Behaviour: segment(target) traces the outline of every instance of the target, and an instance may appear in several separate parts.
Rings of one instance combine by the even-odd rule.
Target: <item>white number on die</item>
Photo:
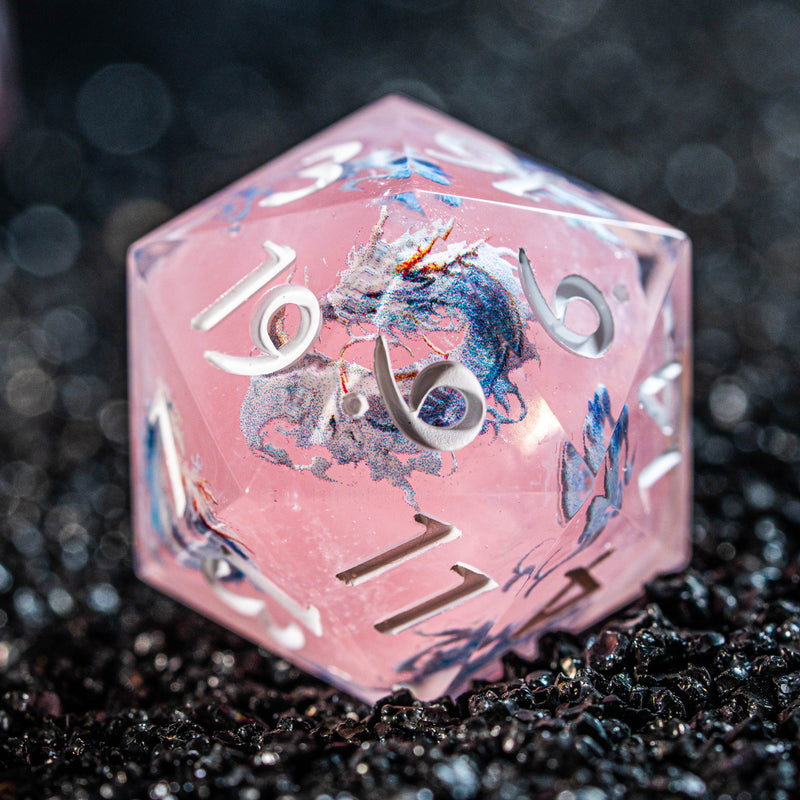
[[[201,568],[204,576],[215,593],[226,605],[244,616],[260,617],[268,633],[283,646],[291,650],[299,650],[305,646],[305,636],[299,626],[292,622],[282,628],[274,624],[267,613],[265,600],[259,598],[240,594],[227,588],[223,579],[236,570],[240,571],[254,587],[274,600],[316,636],[321,636],[323,631],[319,611],[313,606],[302,606],[262,574],[257,567],[227,547],[223,547],[221,557],[207,557],[203,560]]]
[[[678,409],[680,400],[680,387],[678,382],[683,372],[683,367],[678,361],[672,361],[649,376],[641,383],[638,394],[641,407],[658,427],[663,434],[671,440],[675,439]],[[649,512],[650,508],[650,489],[683,461],[683,456],[674,440],[662,453],[641,469],[637,481],[639,491],[644,509]]]
[[[186,508],[187,500],[183,480],[180,457],[178,452],[169,409],[169,402],[164,389],[160,388],[156,393],[151,404],[148,416],[149,425],[157,425],[163,451],[165,465],[173,499],[173,506],[177,516],[182,517]]]
[[[446,152],[431,148],[426,149],[427,154],[441,160],[485,172],[498,174],[518,171],[513,157],[501,148],[491,143],[483,142],[473,137],[466,137],[446,131],[438,131],[435,136],[435,140],[438,146],[443,148]]]
[[[318,336],[321,326],[321,314],[318,300],[312,292],[305,287],[285,284],[274,287],[264,296],[251,322],[251,333],[254,344],[263,352],[259,355],[247,356],[232,355],[212,350],[205,351],[204,356],[211,365],[231,374],[250,376],[267,375],[289,366],[301,358]],[[191,321],[192,328],[201,331],[207,331],[219,323],[292,264],[296,257],[295,251],[290,247],[268,241],[263,244],[269,258],[229,289]],[[295,305],[300,313],[299,327],[293,338],[281,344],[275,344],[270,333],[274,318],[288,305]]]
[[[351,141],[325,148],[303,159],[302,163],[309,166],[299,172],[299,177],[308,178],[313,181],[301,189],[272,193],[258,202],[261,207],[278,207],[301,199],[326,187],[338,179],[344,171],[343,164],[357,155],[362,150],[362,144],[357,141]]]
[[[487,574],[471,566],[459,562],[451,566],[451,570],[461,578],[461,584],[437,594],[375,623],[374,627],[379,633],[393,635],[400,633],[439,614],[449,611],[479,595],[497,588],[498,584]],[[420,513],[414,516],[416,522],[425,526],[425,531],[413,538],[381,552],[356,565],[337,574],[338,579],[350,586],[357,586],[426,553],[430,550],[462,537],[461,531],[453,525]]]
[[[440,451],[453,451],[464,447],[474,440],[482,428],[486,412],[486,402],[482,387],[474,373],[461,363],[447,359],[427,365],[418,374],[411,387],[408,404],[403,398],[394,378],[387,346],[383,336],[377,336],[374,354],[374,374],[382,398],[389,414],[398,429],[410,440],[425,448]],[[427,397],[435,388],[446,388],[457,390],[464,398],[466,409],[461,419],[452,425],[440,427],[426,423],[418,416]]]
[[[666,365],[645,379],[641,384],[638,391],[639,401],[642,407],[665,435],[670,436],[674,431],[673,417],[677,401],[675,397],[675,381],[682,375],[682,366],[679,362],[675,361]],[[663,399],[659,400],[659,394],[663,394]]]
[[[548,187],[552,182],[552,177],[543,171],[537,171],[529,174],[521,175],[494,182],[493,186],[497,189],[506,193],[519,197],[527,197],[529,192],[534,193],[542,190]]]
[[[293,622],[284,627],[277,626],[270,619],[264,599],[238,593],[228,588],[225,578],[236,571],[240,571],[258,591],[274,600],[317,637],[322,635],[322,624],[319,611],[312,605],[303,606],[260,572],[257,566],[223,543],[218,556],[206,556],[201,563],[201,571],[217,597],[230,608],[245,616],[260,617],[268,633],[283,646],[291,650],[301,649],[305,644],[305,637],[300,627]],[[159,387],[151,403],[148,418],[149,425],[157,426],[173,502],[173,510],[177,519],[183,518],[187,508],[197,504],[188,502],[187,486],[184,482],[184,461],[179,453],[166,390]]]
[[[416,522],[425,526],[425,530],[413,539],[403,542],[337,574],[338,579],[349,585],[354,586],[376,577],[439,545],[461,537],[461,531],[454,526],[423,514],[419,513],[413,517]]]
[[[613,316],[606,300],[599,288],[585,277],[577,275],[569,275],[562,279],[556,289],[552,310],[539,288],[532,266],[523,248],[519,249],[520,278],[523,290],[528,301],[537,318],[551,338],[568,351],[587,358],[598,358],[604,355],[612,343],[614,336],[614,327]],[[592,305],[598,315],[598,323],[595,331],[587,335],[575,332],[566,325],[565,318],[569,302],[579,297]]]
[[[462,563],[456,563],[451,568],[461,579],[461,583],[457,586],[441,593],[409,609],[398,613],[375,624],[375,628],[378,632],[386,634],[397,634],[430,618],[453,608],[483,593],[497,588],[498,584],[490,577],[481,571]]]

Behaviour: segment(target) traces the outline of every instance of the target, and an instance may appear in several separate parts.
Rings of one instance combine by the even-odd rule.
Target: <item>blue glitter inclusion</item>
[[[255,187],[248,187],[232,194],[231,199],[227,200],[223,207],[222,214],[225,221],[232,223],[239,223],[248,217],[251,212],[256,199],[263,194],[260,190]]]
[[[338,285],[320,300],[324,319],[327,325],[342,325],[352,339],[373,346],[375,336],[363,332],[377,329],[392,343],[421,343],[432,332],[452,333],[461,342],[448,354],[474,371],[489,401],[483,434],[496,434],[501,426],[518,422],[526,415],[525,401],[509,374],[527,361],[538,357],[523,331],[530,312],[521,294],[519,279],[502,252],[484,242],[452,245],[438,255],[430,250],[436,240],[447,238],[453,225],[435,221],[430,228],[405,234],[391,243],[383,239],[384,212],[368,243],[352,251]],[[292,366],[274,374],[253,378],[242,405],[240,420],[244,437],[252,451],[274,464],[310,472],[320,479],[331,480],[328,471],[336,464],[363,464],[369,468],[370,478],[402,488],[408,503],[416,508],[416,499],[410,479],[414,471],[436,476],[444,474],[442,454],[416,446],[395,428],[384,406],[371,371],[348,359],[346,349],[338,359],[313,351]],[[432,395],[423,415],[427,423],[441,425],[454,422],[459,414],[450,394],[444,391]],[[345,382],[348,391],[359,391],[369,399],[369,410],[363,419],[353,420],[339,408]],[[418,370],[442,357],[431,350],[431,355],[411,365],[397,381],[406,394]],[[302,448],[325,449],[306,463],[296,463],[287,445]],[[516,398],[517,411],[512,412],[511,398]]]
[[[525,590],[524,596],[528,597],[539,582],[597,540],[610,520],[618,514],[622,507],[624,486],[629,482],[632,465],[629,459],[628,431],[629,417],[627,406],[623,406],[616,423],[611,416],[609,395],[605,387],[599,386],[588,406],[588,411],[584,424],[584,439],[585,459],[581,457],[570,441],[563,444],[560,457],[561,509],[567,521],[576,515],[586,503],[594,487],[594,478],[605,460],[604,493],[593,497],[586,508],[586,520],[573,549],[566,557],[554,563],[548,558],[543,561],[535,560],[538,550],[547,542],[540,542],[523,556],[512,570],[512,576],[503,587],[503,592],[508,591],[522,579]],[[604,446],[605,425],[613,426],[608,446]],[[541,553],[547,553],[550,548],[544,548]]]
[[[628,430],[629,416],[627,405],[623,406],[618,419],[614,422],[608,391],[604,386],[599,386],[589,404],[583,428],[584,458],[570,442],[565,443],[561,452],[561,509],[565,519],[570,520],[583,505],[592,489],[593,477],[597,474],[605,459],[604,494],[593,497],[587,509],[585,527],[578,540],[579,545],[586,546],[595,540],[605,527],[608,521],[618,513],[622,506],[623,488],[629,479],[631,466],[628,455]],[[605,442],[606,426],[612,427],[612,431],[607,448]]]
[[[628,411],[626,404],[621,411],[620,416],[613,431],[606,455],[606,469],[604,479],[604,495],[598,495],[593,498],[587,510],[587,519],[585,527],[578,540],[580,547],[587,546],[596,540],[607,524],[609,520],[616,516],[622,507],[623,495],[623,488],[630,478],[630,465],[628,461]]]
[[[386,150],[373,152],[364,158],[352,161],[347,164],[344,177],[348,178],[342,188],[345,192],[360,189],[358,184],[367,181],[382,180],[404,180],[416,175],[440,185],[450,185],[450,175],[433,162],[419,158],[411,153],[400,154]],[[359,175],[367,170],[378,170],[375,174]],[[351,177],[357,175],[361,177]]]
[[[487,621],[476,628],[454,629],[426,635],[437,640],[432,644],[396,665],[396,671],[403,673],[412,673],[414,682],[418,682],[441,671],[466,662],[492,628],[492,621]]]
[[[505,593],[522,580],[523,597],[527,598],[541,581],[596,541],[610,520],[618,514],[622,507],[624,486],[629,482],[631,465],[628,459],[628,408],[624,406],[615,424],[610,412],[610,399],[606,388],[600,385],[589,403],[584,428],[585,460],[580,457],[575,447],[567,441],[562,449],[561,462],[562,493],[575,497],[562,501],[562,507],[570,507],[575,514],[586,500],[591,488],[584,485],[586,474],[594,478],[605,458],[604,494],[594,496],[587,509],[585,525],[568,555],[558,560],[548,557],[540,562],[536,552],[546,555],[552,540],[540,541],[514,566],[511,576],[502,588]],[[427,634],[434,642],[397,665],[398,671],[411,673],[410,682],[417,682],[467,660],[453,683],[460,684],[514,645],[514,625],[510,625],[490,636],[492,624],[488,622],[475,629],[456,629]],[[607,450],[603,444],[606,424],[613,427]],[[577,606],[560,617],[561,623],[579,610]],[[573,484],[576,475],[580,476],[580,493]],[[524,639],[538,635],[538,630],[532,630]]]
[[[437,164],[426,158],[421,158],[408,148],[405,152],[383,149],[374,151],[340,165],[342,170],[335,183],[339,184],[342,191],[362,191],[362,183],[374,181],[391,181],[406,180],[416,175],[439,186],[451,186],[451,176]],[[256,200],[275,194],[275,186],[261,186],[253,185],[225,194],[220,216],[222,220],[229,223],[228,233],[237,233],[257,205]],[[386,197],[384,201],[404,203],[411,210],[425,217],[424,211],[412,192],[399,192]],[[445,194],[436,194],[436,199],[451,207],[459,207],[462,202],[461,198]],[[299,168],[292,174],[297,175],[303,168]]]
[[[415,194],[412,192],[402,192],[404,193],[393,194],[384,199],[388,202],[396,202],[401,204],[422,216],[425,216],[425,213]]]
[[[200,510],[205,503],[194,487],[189,487],[186,510],[182,519],[176,518],[172,504],[165,489],[169,482],[163,468],[163,452],[160,442],[158,425],[147,420],[144,441],[145,478],[150,501],[150,518],[151,528],[156,534],[157,542],[183,566],[199,570],[207,557],[224,558],[225,552],[232,551],[246,561],[251,560],[246,551],[234,540],[212,527],[207,520],[214,519],[209,509]],[[244,574],[229,564],[230,571],[219,579],[224,582],[234,584],[247,579]],[[151,555],[161,562],[162,556],[158,546],[152,546]]]

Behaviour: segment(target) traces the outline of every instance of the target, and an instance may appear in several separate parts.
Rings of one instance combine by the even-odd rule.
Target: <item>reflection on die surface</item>
[[[142,578],[278,654],[364,699],[373,700],[401,684],[425,699],[462,690],[472,678],[498,676],[500,655],[509,650],[532,656],[540,632],[554,627],[578,630],[631,600],[655,574],[684,566],[688,557],[690,322],[689,242],[681,232],[514,152],[496,140],[417,103],[391,95],[361,110],[153,232],[131,248],[129,260],[131,395],[137,561]]]

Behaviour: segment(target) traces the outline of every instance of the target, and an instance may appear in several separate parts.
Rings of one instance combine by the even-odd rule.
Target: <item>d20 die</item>
[[[687,561],[690,478],[689,429],[689,245],[686,236],[624,203],[587,188],[442,114],[403,98],[388,97],[347,118],[145,237],[131,248],[129,261],[131,406],[137,564],[142,578],[285,658],[369,701],[405,684],[423,699],[461,690],[474,677],[494,677],[501,654],[511,649],[533,656],[538,633],[553,627],[580,629],[631,600],[656,573],[681,567]]]

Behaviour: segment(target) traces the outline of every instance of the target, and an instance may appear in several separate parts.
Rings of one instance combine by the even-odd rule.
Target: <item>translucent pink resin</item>
[[[137,565],[143,579],[270,650],[364,699],[374,700],[402,684],[424,699],[463,690],[473,678],[498,676],[500,655],[511,649],[531,657],[540,632],[553,628],[581,629],[631,600],[656,573],[678,569],[687,562],[690,485],[690,246],[682,232],[516,153],[498,141],[422,105],[392,95],[361,110],[146,236],[131,248],[129,262],[131,407]],[[422,382],[439,382],[422,403]]]

